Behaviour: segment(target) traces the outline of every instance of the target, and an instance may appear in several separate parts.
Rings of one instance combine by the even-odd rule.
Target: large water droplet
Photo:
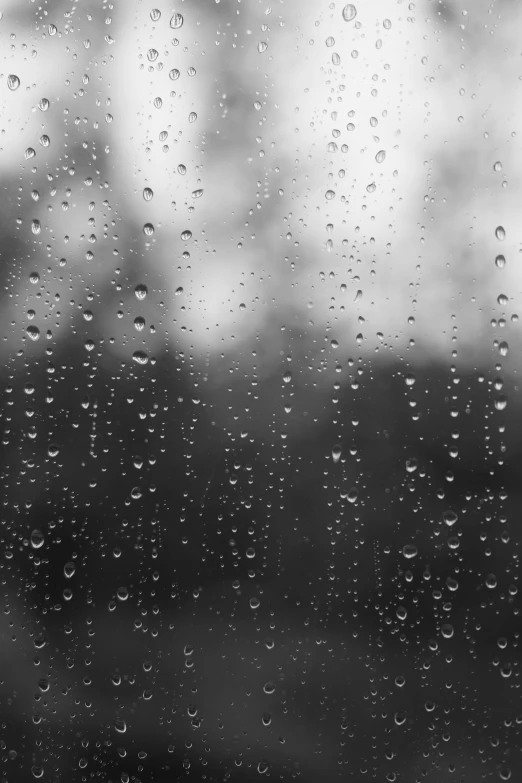
[[[454,525],[458,519],[458,515],[452,510],[448,510],[442,513],[442,518],[446,525],[450,527]]]
[[[332,458],[334,463],[338,463],[341,457],[342,451],[342,449],[340,445],[335,445],[332,449]]]
[[[342,16],[345,22],[350,22],[355,18],[357,14],[357,10],[354,4],[348,4],[344,6],[342,12]]]
[[[500,254],[496,256],[495,261],[495,265],[499,268],[501,269],[505,267],[506,261],[505,256],[501,254]]]
[[[34,529],[31,533],[30,537],[30,541],[31,545],[34,549],[38,549],[42,547],[44,543],[44,534],[38,529]]]
[[[383,163],[386,157],[386,153],[384,150],[381,150],[376,154],[375,159],[378,164]]]
[[[127,728],[125,720],[122,718],[116,718],[114,722],[114,727],[118,733],[125,733]]]
[[[144,300],[148,292],[147,286],[143,284],[138,284],[135,288],[135,296],[140,300]]]
[[[19,88],[20,84],[20,80],[18,76],[13,74],[10,74],[7,79],[7,84],[9,89],[13,91],[15,91]]]
[[[182,14],[178,12],[174,13],[170,20],[170,27],[173,29],[179,29],[183,26],[184,19]]]
[[[506,232],[503,226],[498,226],[495,231],[495,235],[496,237],[499,241],[503,241],[504,240],[506,236]]]

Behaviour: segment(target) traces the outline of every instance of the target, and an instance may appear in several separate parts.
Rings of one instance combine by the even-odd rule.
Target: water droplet
[[[188,118],[189,123],[193,123],[194,122],[197,120],[197,113],[195,112],[190,112]]]
[[[189,229],[185,230],[181,233],[181,239],[184,241],[189,241],[192,237],[192,233]]]
[[[42,778],[44,773],[44,768],[41,766],[37,765],[33,765],[31,769],[32,775],[36,778]]]
[[[405,685],[406,681],[405,677],[402,675],[398,675],[395,679],[395,685],[398,687],[402,687]]]
[[[127,728],[125,720],[121,718],[116,718],[114,722],[114,727],[118,733],[125,733]]]
[[[183,287],[179,286],[175,291],[175,295],[178,296],[182,295],[184,292],[184,291]]]
[[[151,223],[146,223],[143,227],[143,231],[146,236],[152,236],[154,233],[154,225]]]
[[[272,719],[270,714],[265,712],[262,717],[262,722],[264,726],[269,726],[271,723]]]
[[[405,377],[405,381],[406,385],[411,387],[415,384],[416,380],[414,375],[410,373],[408,373]]]
[[[32,272],[29,277],[29,281],[33,284],[37,284],[39,282],[40,278],[40,276],[38,272]]]
[[[348,501],[352,504],[356,502],[358,497],[358,490],[354,488],[353,488],[348,492],[347,497]]]
[[[340,445],[335,445],[332,449],[332,455],[333,461],[334,463],[338,463],[340,459],[342,453],[342,449]]]
[[[339,54],[335,52],[332,55],[332,64],[335,66],[339,66],[341,62],[341,59]]]
[[[355,18],[357,14],[357,10],[354,4],[348,4],[344,6],[342,12],[342,16],[345,22],[350,22]]]
[[[31,545],[34,549],[38,549],[42,547],[44,543],[44,534],[38,529],[34,529],[31,533],[30,537],[30,541]]]
[[[40,332],[38,328],[34,325],[29,325],[26,330],[27,335],[29,336],[31,340],[36,341],[38,340],[40,336]]]
[[[290,383],[292,379],[292,374],[288,369],[283,375],[283,381],[286,383]]]
[[[378,164],[383,163],[386,157],[386,153],[384,150],[381,150],[376,154],[375,159]]]
[[[7,79],[7,84],[9,89],[13,91],[15,91],[19,88],[20,84],[20,80],[18,76],[13,74],[10,74]]]
[[[59,453],[59,447],[57,444],[51,443],[48,447],[48,455],[53,458],[57,456]]]
[[[327,47],[330,47],[334,45],[335,44],[335,40],[332,36],[328,36],[330,37],[327,37],[326,42],[325,41]]]
[[[252,609],[256,609],[259,608],[261,602],[260,602],[259,598],[255,597],[252,597],[249,602],[249,604]]]
[[[117,598],[121,601],[125,601],[129,598],[128,589],[123,586],[118,588],[117,593]]]
[[[39,103],[38,106],[41,111],[47,111],[49,107],[50,103],[48,99],[46,98],[42,98]]]
[[[275,684],[271,681],[267,681],[263,687],[263,689],[264,693],[270,695],[274,693],[276,688]]]
[[[179,79],[180,75],[180,71],[176,68],[173,68],[169,73],[169,76],[172,81]]]
[[[266,774],[268,771],[269,767],[266,761],[259,761],[257,766],[257,770],[259,774]]]
[[[489,574],[486,579],[486,586],[490,589],[494,589],[497,585],[497,579],[495,575],[493,574]]]
[[[138,284],[135,288],[135,296],[140,300],[144,300],[148,292],[147,286],[143,284]]]
[[[372,193],[376,191],[376,184],[374,183],[370,183],[367,187],[366,189],[368,193]]]
[[[145,352],[141,350],[138,350],[133,353],[133,360],[139,364],[141,365],[145,365],[147,364],[149,360],[148,356]]]
[[[508,303],[508,297],[504,294],[500,294],[497,299],[498,304],[502,306],[506,306]]]
[[[261,53],[265,52],[267,50],[268,46],[267,42],[263,41],[262,41],[258,43],[257,48],[258,52]]]
[[[392,25],[391,21],[389,19],[385,19],[383,22],[383,24],[384,28],[388,30],[391,29]]]
[[[336,194],[335,193],[333,190],[327,190],[325,196],[327,200],[331,200],[334,199]]]
[[[153,62],[158,58],[159,54],[157,50],[153,48],[150,48],[147,53],[147,57],[150,62]]]
[[[497,411],[504,411],[507,406],[508,401],[506,396],[505,395],[501,395],[495,400],[494,405]]]
[[[170,27],[173,29],[180,29],[183,25],[184,19],[182,14],[178,12],[174,13],[170,20]]]
[[[152,21],[157,22],[161,17],[161,11],[156,8],[151,10],[150,15]]]
[[[403,713],[395,713],[394,718],[394,722],[399,726],[404,724],[406,720],[406,715]]]
[[[496,238],[500,241],[504,241],[506,234],[505,230],[502,226],[498,226],[495,231],[495,234]]]
[[[41,225],[39,220],[37,219],[33,219],[31,225],[31,229],[33,234],[38,235],[41,231]]]
[[[498,349],[501,355],[505,357],[506,356],[507,356],[509,350],[509,346],[507,342],[506,341],[502,341],[499,345]]]
[[[450,527],[454,525],[458,521],[458,516],[453,510],[448,510],[442,513],[442,518],[446,525]]]
[[[414,558],[417,554],[418,550],[416,546],[412,544],[407,544],[403,546],[403,555],[406,559],[410,559]]]
[[[493,168],[495,172],[499,172],[502,171],[502,164],[500,161],[496,161],[494,164]]]
[[[36,155],[34,148],[30,147],[28,147],[25,151],[24,155],[26,160],[30,159]]]
[[[496,266],[501,269],[505,267],[506,261],[504,255],[500,254],[496,256],[495,261]]]
[[[204,193],[203,189],[197,189],[192,192],[192,196],[195,200],[196,199],[200,198],[203,194]]]
[[[75,573],[76,569],[75,565],[72,561],[65,563],[63,571],[65,576],[65,577],[69,579],[72,578]]]
[[[442,625],[441,629],[441,633],[443,637],[448,639],[452,637],[454,634],[454,629],[452,625],[448,623]]]

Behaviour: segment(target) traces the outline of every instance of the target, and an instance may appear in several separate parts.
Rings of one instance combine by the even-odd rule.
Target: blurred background
[[[519,126],[522,112],[521,7],[515,0],[326,2],[234,0],[95,0],[3,0],[0,10],[0,232],[0,341],[2,425],[0,695],[2,781],[246,781],[257,780],[434,782],[521,779],[520,626],[519,570],[522,438],[519,382],[521,267]]]

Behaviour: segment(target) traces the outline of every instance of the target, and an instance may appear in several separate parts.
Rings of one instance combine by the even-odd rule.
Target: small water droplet
[[[499,172],[502,171],[502,164],[500,161],[496,161],[493,167],[495,172]]]
[[[33,234],[37,235],[40,233],[41,229],[41,225],[39,220],[35,219],[33,219],[31,225],[31,229]]]
[[[175,295],[178,296],[182,295],[184,291],[183,287],[179,286],[175,291]]]
[[[334,191],[329,189],[329,190],[326,191],[325,196],[327,200],[331,200],[335,198],[335,194],[336,195]]]
[[[508,297],[504,294],[500,294],[497,298],[498,305],[505,306],[508,304]]]
[[[506,236],[506,232],[503,226],[498,226],[495,231],[495,235],[498,240],[503,242]]]
[[[506,261],[505,256],[501,254],[500,254],[496,256],[495,261],[495,265],[499,268],[501,269],[505,267]]]
[[[29,277],[29,281],[33,284],[37,284],[40,280],[40,276],[38,272],[32,272]]]
[[[34,148],[30,147],[28,147],[25,151],[24,155],[26,160],[28,160],[35,156],[36,153],[35,152]]]
[[[357,14],[357,10],[354,4],[348,4],[344,6],[342,12],[342,16],[345,22],[350,22],[355,18]]]
[[[143,231],[146,236],[152,236],[154,233],[154,225],[151,223],[146,223],[143,227]]]
[[[249,604],[252,609],[256,609],[259,608],[261,602],[260,602],[259,598],[255,597],[252,597],[249,602]]]
[[[386,157],[386,153],[384,150],[381,150],[376,154],[375,159],[378,164],[383,163]]]
[[[161,11],[156,8],[151,10],[150,15],[152,21],[157,22],[161,17]]]
[[[448,639],[452,637],[454,634],[454,629],[452,625],[448,623],[442,625],[441,629],[441,633],[443,637]]]
[[[405,381],[406,385],[411,387],[415,384],[416,380],[415,376],[411,373],[407,373],[405,377]]]
[[[288,369],[283,375],[283,381],[286,383],[290,383],[292,379],[292,374]]]
[[[50,103],[48,99],[46,98],[42,98],[39,103],[38,106],[41,111],[47,111],[49,107]]]
[[[327,47],[331,47],[335,44],[335,40],[332,36],[328,36],[330,37],[327,37],[326,42],[325,42]]]
[[[57,456],[59,453],[59,447],[57,444],[51,443],[48,447],[48,455],[53,458]]]
[[[7,83],[8,87],[11,91],[15,91],[19,88],[20,84],[20,80],[18,76],[13,74],[10,74],[7,79]]]
[[[176,68],[173,68],[169,73],[169,76],[172,81],[179,79],[180,75],[180,71]]]
[[[203,189],[197,189],[192,192],[192,196],[195,200],[196,199],[200,198],[203,194],[204,193]]]
[[[341,62],[341,59],[339,54],[335,52],[332,55],[332,64],[335,66],[339,66]]]
[[[147,53],[147,57],[150,62],[153,62],[158,58],[159,54],[157,50],[153,48],[150,48]]]
[[[263,689],[264,693],[270,695],[274,693],[276,688],[274,683],[271,681],[267,681],[263,687]]]
[[[391,20],[389,19],[385,19],[383,22],[383,24],[384,28],[388,30],[391,29],[392,25]]]
[[[31,769],[32,775],[36,778],[42,778],[44,773],[44,768],[41,766],[37,765],[33,765]]]
[[[181,239],[184,241],[189,241],[192,237],[192,233],[189,229],[185,230],[181,233]]]
[[[265,52],[267,50],[268,46],[267,42],[263,41],[262,41],[258,43],[257,48],[258,52],[261,53]]]
[[[338,463],[341,457],[342,451],[342,449],[340,445],[335,445],[332,449],[332,458],[334,463]]]

